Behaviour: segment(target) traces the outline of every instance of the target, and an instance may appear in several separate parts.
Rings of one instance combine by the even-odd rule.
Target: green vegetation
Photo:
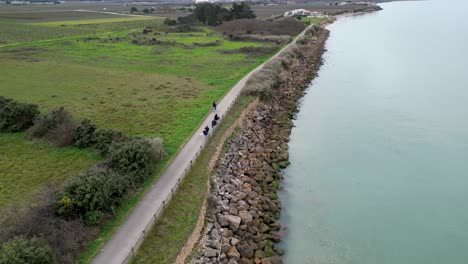
[[[154,19],[154,17],[146,16],[134,16],[130,17],[124,17],[108,18],[94,19],[80,20],[62,21],[46,22],[38,23],[35,25],[54,26],[60,26],[81,25],[93,24],[112,23],[119,22],[132,21],[145,20]]]
[[[38,104],[43,111],[56,107],[63,106],[79,119],[89,119],[99,127],[116,129],[134,136],[152,137],[157,136],[164,139],[169,154],[173,154],[192,132],[210,109],[211,102],[219,99],[243,76],[266,59],[270,54],[259,57],[253,57],[240,53],[220,55],[220,51],[239,49],[243,47],[271,47],[265,44],[224,40],[219,34],[206,29],[201,32],[175,33],[166,34],[160,31],[144,34],[139,32],[125,33],[117,33],[98,39],[80,38],[76,41],[63,40],[16,46],[0,50],[0,64],[7,65],[0,76],[0,94],[20,100]],[[160,42],[151,43],[153,38]],[[135,40],[138,44],[131,44]]]
[[[56,263],[56,260],[51,249],[41,241],[35,238],[29,239],[18,237],[13,240],[3,245],[0,250],[0,264],[17,264],[21,263],[40,264],[52,264]]]
[[[0,21],[0,46],[22,42],[44,41],[54,39],[61,39],[79,36],[107,33],[117,31],[127,30],[144,27],[153,24],[158,24],[162,20],[159,18],[153,18],[149,21],[146,17],[143,19],[135,19],[131,17],[126,18],[98,19],[88,20],[68,21],[50,22],[30,24],[13,23],[9,21],[5,22]]]
[[[207,181],[211,175],[208,172],[208,165],[216,150],[224,133],[239,115],[246,106],[252,101],[252,97],[240,97],[239,100],[221,122],[201,153],[174,196],[161,216],[148,234],[143,243],[138,251],[133,263],[156,263],[160,264],[167,263],[173,263],[176,257],[192,232],[198,220],[199,215],[207,189]]]
[[[16,202],[32,202],[34,197],[41,189],[48,182],[60,184],[69,178],[85,170],[90,166],[98,161],[98,157],[94,154],[88,151],[68,148],[58,149],[47,144],[27,140],[24,134],[0,134],[0,200],[0,208]]]
[[[229,21],[235,19],[250,18],[254,18],[256,17],[249,5],[244,2],[238,4],[234,3],[231,8],[227,8],[223,7],[221,3],[205,3],[197,4],[194,10],[193,15],[188,15],[193,16],[199,21],[206,25],[210,25],[215,26],[220,24],[224,21]]]
[[[327,18],[323,17],[303,17],[302,16],[301,21],[307,24],[320,24],[322,22],[327,20]]]

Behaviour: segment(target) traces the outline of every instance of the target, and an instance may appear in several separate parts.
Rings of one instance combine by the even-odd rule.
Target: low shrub
[[[166,154],[166,153],[163,146],[163,140],[160,138],[152,138],[148,140],[148,141],[150,145],[150,158],[153,163],[154,163],[162,159]]]
[[[164,19],[163,24],[167,25],[168,26],[172,26],[177,25],[177,20],[169,18],[165,18],[165,21]]]
[[[84,217],[85,223],[90,226],[96,226],[100,224],[102,222],[104,215],[101,211],[89,211],[91,212],[87,212]]]
[[[61,194],[56,204],[56,210],[59,215],[70,218],[84,217],[86,224],[95,225],[99,224],[103,217],[104,213],[113,212],[116,206],[124,195],[129,184],[128,177],[111,170],[104,165],[98,165],[70,180]]]
[[[3,244],[0,251],[0,264],[19,264],[23,263],[32,264],[50,264],[57,263],[53,252],[49,246],[45,243],[39,239],[35,238],[28,239],[24,237],[17,237],[12,240]]]
[[[273,89],[277,88],[281,79],[281,73],[282,69],[281,60],[277,59],[274,59],[268,63],[260,70],[252,75],[247,82],[243,92],[248,95],[259,96],[263,100],[268,100],[272,97]]]
[[[122,142],[113,142],[109,148],[109,164],[111,168],[118,172],[131,177],[133,183],[142,181],[148,177],[152,171],[153,165],[151,157],[151,145],[147,140],[138,138]]]
[[[35,119],[39,114],[38,106],[33,104],[21,103],[17,102],[12,99],[0,96],[0,132],[19,132],[24,130],[32,126]]]
[[[107,156],[109,152],[109,148],[113,141],[114,142],[123,142],[129,140],[129,137],[121,132],[110,129],[100,129],[94,132],[93,142],[95,142],[95,148],[99,154],[103,156]]]
[[[90,146],[95,143],[94,142],[94,133],[96,129],[96,126],[89,121],[91,120],[83,120],[80,124],[75,130],[74,135],[74,146],[78,147],[79,148],[85,148]]]
[[[42,139],[49,142],[58,147],[63,147],[72,145],[76,126],[75,122],[70,114],[62,107],[51,110],[47,115],[41,117],[35,121],[29,132],[30,137],[35,138]]]

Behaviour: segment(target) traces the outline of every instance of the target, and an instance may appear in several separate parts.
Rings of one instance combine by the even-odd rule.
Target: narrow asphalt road
[[[211,121],[216,113],[221,116],[224,116],[240,94],[250,76],[259,70],[269,61],[275,58],[288,47],[296,43],[296,40],[304,35],[308,26],[296,39],[286,46],[266,62],[257,67],[238,82],[225,96],[218,104],[217,111],[209,114],[202,124],[187,142],[156,182],[152,185],[143,198],[126,220],[114,234],[97,255],[92,263],[101,264],[113,264],[128,263],[141,243],[141,239],[145,231],[154,223],[154,219],[161,213],[163,204],[171,197],[171,193],[176,191],[179,181],[185,176],[185,170],[196,157],[198,153],[204,145],[205,139],[201,134],[205,126],[211,127]]]

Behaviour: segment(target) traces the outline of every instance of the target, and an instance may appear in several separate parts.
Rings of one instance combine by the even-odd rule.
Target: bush
[[[150,145],[150,157],[152,162],[154,163],[160,160],[164,157],[166,153],[163,147],[163,140],[160,138],[152,138],[148,140],[148,141]]]
[[[39,114],[38,106],[33,104],[20,103],[15,101],[11,99],[0,96],[0,132],[19,132],[24,130],[32,126],[35,119]]]
[[[85,221],[86,224],[90,226],[95,226],[99,225],[102,221],[104,214],[100,211],[89,211],[91,212],[87,212],[84,217]]]
[[[95,142],[95,148],[98,152],[101,155],[106,157],[109,152],[109,148],[113,141],[114,142],[123,142],[129,140],[129,137],[124,134],[121,132],[110,129],[100,129],[102,130],[98,130],[94,133],[93,142]]]
[[[16,205],[10,209],[6,208],[0,214],[0,244],[11,240],[18,236],[35,237],[42,240],[50,246],[59,264],[71,264],[76,263],[76,257],[87,243],[97,234],[98,229],[93,227],[87,227],[81,219],[65,219],[60,217],[56,214],[55,205],[57,198],[57,193],[54,187],[50,185],[40,191],[38,196],[34,202],[34,206],[28,206],[24,205],[20,206]]]
[[[86,224],[97,225],[102,219],[104,212],[113,212],[115,207],[120,201],[126,192],[129,182],[127,177],[111,170],[102,165],[93,167],[86,172],[72,179],[65,187],[56,204],[56,210],[59,215],[72,218],[84,216]]]
[[[166,18],[163,22],[164,24],[169,26],[173,26],[177,24],[177,21],[174,19]]]
[[[76,126],[75,122],[70,114],[62,107],[51,110],[47,115],[41,117],[35,121],[34,126],[30,129],[29,134],[32,138],[36,138],[43,139],[53,144],[58,147],[63,147],[72,145]]]
[[[94,142],[94,133],[97,127],[88,120],[83,120],[79,126],[76,129],[74,133],[74,145],[79,148],[85,148],[90,146],[95,143]]]
[[[42,241],[36,238],[27,239],[23,237],[17,237],[12,240],[2,245],[0,252],[0,264],[19,264],[23,263],[32,264],[51,264],[56,263],[55,257],[52,251],[48,245]]]
[[[133,139],[125,142],[113,142],[109,148],[109,163],[112,169],[118,172],[131,177],[133,182],[135,181],[140,182],[149,176],[152,170],[153,164],[151,157],[151,145],[146,139]]]

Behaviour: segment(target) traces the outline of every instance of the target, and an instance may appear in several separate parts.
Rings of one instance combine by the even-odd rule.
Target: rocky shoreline
[[[212,189],[208,200],[209,208],[207,216],[207,221],[201,241],[200,255],[195,259],[193,263],[257,263],[268,264],[282,263],[281,255],[284,251],[276,245],[281,240],[279,219],[281,208],[281,204],[276,193],[279,187],[282,176],[281,169],[289,166],[288,142],[293,124],[292,117],[298,109],[298,101],[303,95],[305,89],[316,74],[321,64],[321,58],[324,51],[325,42],[329,34],[328,30],[322,28],[306,43],[301,43],[300,54],[288,68],[282,72],[280,87],[275,89],[271,100],[260,104],[248,114],[240,134],[237,138],[231,140],[229,148],[223,158],[218,165],[212,184]]]

